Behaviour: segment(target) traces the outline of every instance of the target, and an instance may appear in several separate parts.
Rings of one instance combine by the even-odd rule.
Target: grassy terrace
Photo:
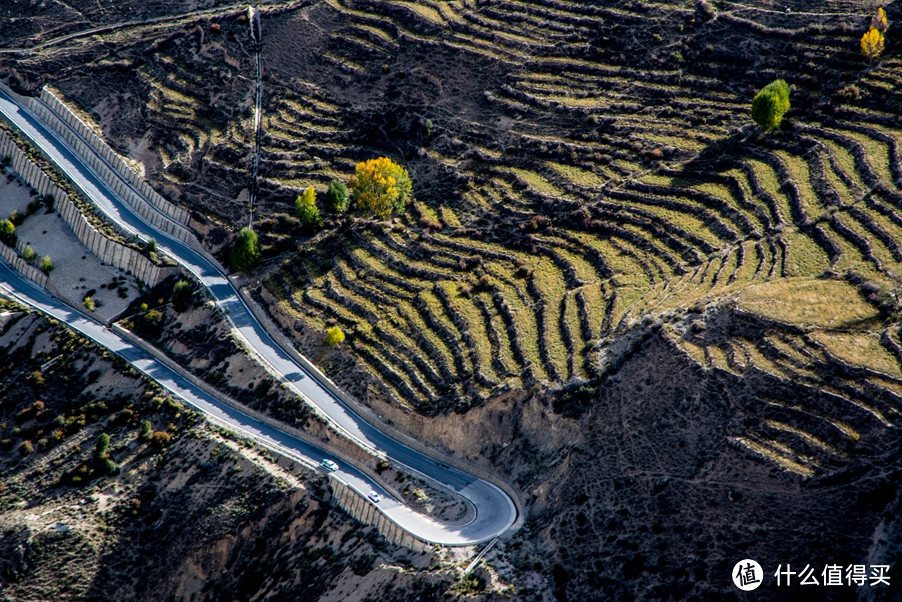
[[[699,305],[728,303],[773,325],[767,336],[702,339],[678,329],[666,336],[701,366],[829,391],[805,401],[761,400],[761,420],[733,440],[738,448],[804,476],[818,475],[847,463],[850,446],[874,422],[885,424],[896,420],[902,348],[898,325],[881,332],[873,287],[893,291],[899,274],[902,205],[898,196],[900,135],[878,103],[843,107],[830,122],[798,115],[794,130],[766,138],[749,129],[746,116],[749,90],[723,85],[729,59],[703,73],[688,72],[679,62],[641,69],[620,65],[616,56],[588,59],[577,50],[594,28],[648,17],[631,9],[589,6],[574,2],[520,0],[479,7],[470,2],[432,3],[382,2],[372,6],[366,19],[350,0],[330,4],[364,43],[380,51],[406,38],[435,49],[451,48],[512,71],[512,77],[488,99],[490,107],[519,122],[508,131],[488,138],[476,123],[458,127],[452,140],[436,140],[425,155],[468,184],[456,199],[419,201],[422,222],[445,228],[409,237],[386,231],[358,235],[353,247],[334,257],[326,275],[312,280],[305,297],[327,289],[339,291],[348,302],[322,312],[321,320],[356,321],[351,336],[375,350],[360,356],[375,374],[390,369],[422,399],[402,402],[432,408],[468,402],[466,393],[442,393],[444,387],[489,396],[497,386],[561,385],[594,377],[598,342],[655,316],[678,316]],[[820,36],[817,44],[799,44],[799,52],[810,59],[829,48],[835,68],[860,71],[848,36]],[[296,134],[316,143],[342,130],[336,116],[305,111],[290,111]],[[899,61],[891,61],[863,77],[860,85],[894,97]],[[657,18],[691,27],[685,5],[664,3],[645,7]],[[871,400],[852,375],[861,366],[871,371],[879,399]],[[829,387],[821,380],[826,369],[839,374]],[[416,363],[418,355],[436,363],[433,371]],[[354,287],[327,274],[339,270]],[[803,68],[796,85],[813,81]],[[379,328],[365,326],[378,314]]]

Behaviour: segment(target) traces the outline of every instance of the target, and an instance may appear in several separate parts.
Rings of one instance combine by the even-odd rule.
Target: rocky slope
[[[207,424],[117,360],[58,325],[11,305],[0,319],[0,440],[0,600],[141,600],[384,599],[439,600],[454,586],[453,558],[434,552],[420,554],[390,546],[372,529],[358,523],[331,505],[331,493],[321,477],[307,469],[278,459],[229,432]],[[103,454],[98,441],[104,433],[110,438]],[[141,435],[144,420],[151,422],[150,437]]]

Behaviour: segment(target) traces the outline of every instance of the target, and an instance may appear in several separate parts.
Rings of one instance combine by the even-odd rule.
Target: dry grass
[[[812,339],[824,346],[829,354],[841,361],[852,366],[867,368],[898,378],[902,378],[902,370],[897,359],[880,344],[880,333],[876,332],[848,333],[826,332],[815,332],[810,335]]]
[[[785,456],[781,451],[776,450],[764,444],[742,437],[738,437],[733,440],[751,451],[760,455],[766,459],[774,462],[785,469],[803,476],[811,476],[815,474],[814,470],[796,461]]]
[[[880,312],[862,299],[857,289],[845,282],[833,280],[815,280],[800,278],[788,278],[749,287],[738,295],[739,307],[743,310],[758,314],[770,319],[789,324],[819,328],[837,329],[854,327],[878,317]]]
[[[788,276],[808,276],[817,277],[824,273],[829,267],[829,259],[825,251],[809,237],[796,232],[789,232],[783,236],[788,248],[785,265]]]

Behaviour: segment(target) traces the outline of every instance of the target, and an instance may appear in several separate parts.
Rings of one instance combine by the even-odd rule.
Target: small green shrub
[[[152,434],[152,426],[149,420],[144,420],[141,424],[139,438],[142,441],[150,441]]]
[[[354,574],[360,576],[364,576],[373,570],[375,557],[374,555],[362,554],[354,559],[350,565],[350,567]]]
[[[55,268],[49,254],[42,259],[41,263],[40,268],[45,274],[48,274]]]
[[[26,261],[30,262],[34,261],[36,257],[36,253],[29,243],[23,251],[22,256]]]
[[[179,280],[174,287],[171,299],[172,299],[172,305],[174,310],[180,313],[185,311],[190,307],[193,291],[190,282],[183,280]]]
[[[108,475],[113,475],[119,473],[119,467],[117,463],[110,458],[107,457],[102,460],[101,464],[103,472]]]
[[[83,299],[83,304],[86,309],[91,312],[94,312],[96,308],[96,304],[92,297],[88,296]]]
[[[163,313],[159,310],[155,309],[147,312],[144,317],[146,322],[156,327],[160,325],[163,319]]]

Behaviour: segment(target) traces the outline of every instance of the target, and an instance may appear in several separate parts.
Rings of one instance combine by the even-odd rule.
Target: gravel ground
[[[11,181],[6,177],[0,176],[0,218],[5,219],[12,211],[17,210],[24,213],[31,198],[31,191],[29,187],[21,185],[15,178]]]
[[[69,303],[78,308],[85,309],[83,301],[87,291],[95,290],[92,296],[96,307],[91,315],[103,321],[108,321],[123,311],[137,295],[134,278],[125,276],[124,272],[103,262],[83,246],[69,227],[55,211],[49,212],[43,210],[29,217],[16,229],[19,240],[32,246],[36,253],[38,262],[45,256],[50,256],[54,266],[50,279],[57,292]],[[10,182],[0,179],[0,215],[5,216],[17,209],[24,213],[30,199],[30,190],[15,181]],[[120,298],[116,288],[100,288],[112,282],[115,277],[126,277],[128,288],[127,298]]]

